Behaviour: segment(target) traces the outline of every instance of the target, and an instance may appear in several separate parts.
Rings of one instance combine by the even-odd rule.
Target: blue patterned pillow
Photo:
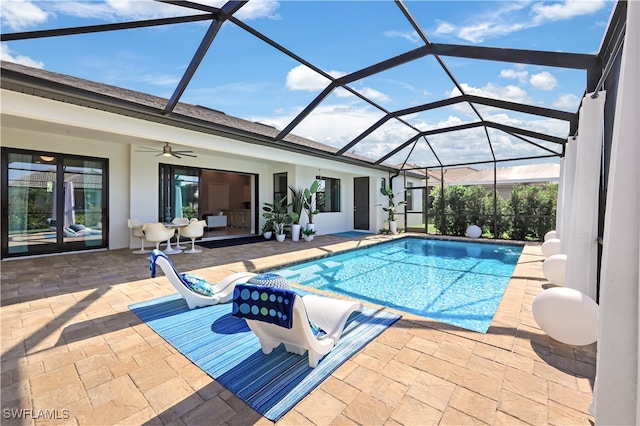
[[[292,290],[291,286],[287,280],[283,277],[277,274],[273,273],[267,273],[265,274],[257,275],[253,277],[246,282],[249,284],[258,285],[268,287],[285,289],[286,290]]]
[[[188,288],[197,293],[201,294],[205,296],[214,296],[214,290],[208,282],[202,278],[192,274],[186,273],[180,273],[179,276],[181,280]]]
[[[315,337],[319,339],[327,334],[326,331],[319,326],[313,322],[309,320],[309,324],[312,332]]]

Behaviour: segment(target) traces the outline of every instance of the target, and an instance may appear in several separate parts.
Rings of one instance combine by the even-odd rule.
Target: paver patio
[[[3,261],[1,265],[2,424],[108,425],[112,424],[231,425],[271,424],[170,346],[128,309],[128,305],[176,292],[161,273],[151,280],[146,259],[126,249]],[[339,368],[277,423],[281,425],[331,424],[394,425],[459,424],[529,425],[588,425],[594,422],[588,411],[595,374],[596,345],[573,347],[552,340],[538,328],[531,314],[531,302],[548,285],[541,272],[543,258],[539,244],[527,244],[487,334],[467,331],[406,313],[402,318]],[[191,271],[214,282],[233,272],[263,270],[274,266],[365,245],[391,237],[376,236],[351,240],[336,236],[318,236],[311,242],[269,242],[214,249],[203,249],[203,253],[173,255],[171,259],[180,271]]]

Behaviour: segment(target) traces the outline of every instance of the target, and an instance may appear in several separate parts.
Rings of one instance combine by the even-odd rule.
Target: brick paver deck
[[[151,280],[145,256],[131,254],[130,250],[114,250],[5,261],[1,265],[1,325],[2,351],[1,386],[2,424],[109,425],[113,424],[232,425],[271,424],[170,346],[127,308],[131,304],[176,292],[161,273]],[[407,314],[344,364],[281,419],[279,425],[428,425],[490,424],[495,425],[590,425],[594,421],[587,409],[591,399],[595,368],[595,346],[573,347],[552,340],[538,328],[531,314],[532,299],[549,284],[541,274],[542,257],[539,244],[526,245],[487,335],[468,331]],[[171,259],[180,271],[190,271],[214,281],[237,271],[258,271],[282,264],[369,244],[389,237],[376,236],[350,240],[335,236],[318,236],[311,242],[273,241],[241,246],[205,250],[200,254],[173,255]]]

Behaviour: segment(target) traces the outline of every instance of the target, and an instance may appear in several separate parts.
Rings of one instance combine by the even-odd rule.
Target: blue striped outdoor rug
[[[249,329],[244,320],[231,316],[231,304],[223,304],[189,310],[184,300],[176,294],[128,306],[132,311],[162,337],[195,364],[261,414],[271,420],[276,421],[348,359],[400,318],[399,315],[384,311],[378,311],[366,307],[362,313],[354,313],[349,319],[338,345],[313,368],[309,367],[307,353],[303,356],[287,353],[282,344],[267,355],[263,355],[258,339]],[[303,290],[295,289],[300,294],[306,294]]]

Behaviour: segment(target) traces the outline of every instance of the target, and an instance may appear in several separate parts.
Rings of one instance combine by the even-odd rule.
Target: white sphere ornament
[[[559,254],[561,249],[561,239],[549,239],[544,242],[541,247],[542,252],[546,259],[547,258],[555,254]]]
[[[557,287],[542,291],[534,300],[532,304],[533,317],[540,328],[552,338],[566,344],[578,346],[588,345],[597,341],[599,306],[592,298],[577,290],[564,287]]]
[[[544,237],[544,240],[542,241],[547,241],[547,240],[559,238],[558,237],[556,229],[551,231],[547,232]]]
[[[542,265],[542,272],[546,279],[552,283],[560,286],[564,286],[566,269],[567,258],[567,254],[555,254],[545,259]]]
[[[475,225],[471,225],[467,228],[466,232],[466,236],[470,238],[478,238],[481,236],[482,232],[481,228],[479,226]]]

